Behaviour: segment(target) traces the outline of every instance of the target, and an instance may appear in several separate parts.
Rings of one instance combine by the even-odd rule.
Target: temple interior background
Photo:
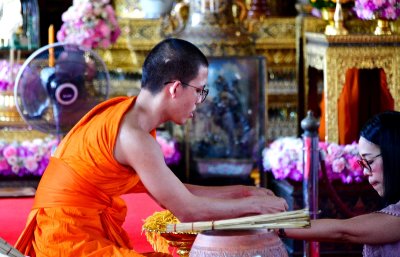
[[[316,121],[319,138],[322,145],[340,147],[355,145],[363,123],[375,114],[388,109],[400,110],[400,21],[390,21],[382,34],[377,32],[378,20],[361,20],[352,11],[353,0],[340,1],[341,6],[327,0],[314,2],[323,2],[322,6],[317,7],[308,1],[249,0],[245,1],[219,0],[204,0],[170,1],[169,9],[161,14],[154,13],[156,4],[152,4],[148,14],[142,0],[112,0],[121,31],[118,41],[106,49],[98,48],[94,49],[106,64],[110,77],[110,97],[137,94],[140,89],[141,67],[145,57],[152,47],[165,38],[176,37],[188,40],[198,46],[210,59],[210,77],[209,86],[212,93],[210,99],[215,105],[209,103],[200,108],[198,118],[186,126],[178,127],[170,123],[159,128],[160,136],[172,142],[179,155],[172,158],[170,165],[182,181],[201,184],[216,185],[239,183],[269,187],[287,199],[292,209],[302,208],[302,190],[301,175],[296,167],[300,161],[299,156],[275,167],[268,158],[283,158],[286,150],[300,156],[301,151],[302,123],[310,110]],[[377,195],[361,177],[348,170],[334,174],[328,166],[328,176],[320,181],[320,197],[321,217],[346,217],[376,209]],[[22,142],[42,139],[47,150],[54,146],[47,133],[33,129],[21,118],[14,104],[14,93],[8,89],[0,89],[0,120],[1,162],[6,161],[5,150],[9,145],[20,146]],[[32,14],[38,17],[33,27],[38,34],[36,44],[28,48],[14,49],[1,40],[0,61],[9,62],[11,53],[18,52],[17,62],[21,64],[37,49],[48,44],[48,29],[51,24],[57,32],[62,24],[62,14],[74,3],[70,0],[21,0],[22,4],[35,3],[38,9]],[[1,187],[36,187],[41,173],[19,174],[12,164],[5,162],[0,183]],[[360,246],[349,245],[321,244],[322,256],[360,256]],[[287,244],[293,256],[300,256],[301,243],[288,240]],[[278,177],[279,172],[292,175]],[[280,144],[279,151],[273,148]],[[269,172],[276,167],[276,172]]]

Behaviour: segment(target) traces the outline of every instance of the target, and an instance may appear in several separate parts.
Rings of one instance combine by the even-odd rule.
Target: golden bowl
[[[172,224],[179,223],[179,221],[169,210],[163,210],[165,211],[156,212],[147,218],[146,219],[142,228],[146,235],[148,241],[156,252],[160,252],[169,253],[169,247],[173,247],[177,250],[177,254],[182,257],[187,257],[193,244],[198,232],[166,232],[166,224]]]
[[[176,253],[181,257],[188,257],[190,251],[195,239],[196,239],[198,233],[196,232],[165,232],[153,230],[149,230],[143,229],[146,233],[146,235],[152,234],[151,239],[153,242],[149,242],[149,236],[148,239],[149,243],[152,244],[155,251],[159,251],[162,249],[157,249],[157,245],[162,248],[161,244],[159,240],[160,239],[154,239],[154,235],[158,235],[162,237],[168,245],[168,246],[172,247],[176,249]],[[154,242],[157,240],[159,242]]]
[[[168,243],[171,247],[175,247],[177,250],[177,254],[182,257],[188,257],[192,246],[197,236],[197,233],[184,233],[172,232],[170,233],[160,233],[161,236],[166,239]]]

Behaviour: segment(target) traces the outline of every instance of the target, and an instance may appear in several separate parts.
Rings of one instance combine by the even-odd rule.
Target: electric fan
[[[14,93],[17,110],[28,125],[37,130],[61,136],[69,131],[81,117],[97,104],[108,98],[109,84],[109,74],[106,66],[100,57],[93,51],[79,45],[60,43],[54,43],[43,47],[37,50],[29,56],[22,66],[17,75],[15,83]]]

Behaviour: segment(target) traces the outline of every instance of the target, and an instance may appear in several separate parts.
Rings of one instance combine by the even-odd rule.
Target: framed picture
[[[204,103],[200,104],[189,127],[186,131],[187,135],[187,160],[190,176],[210,177],[215,176],[248,176],[254,168],[258,168],[262,158],[261,153],[265,143],[265,97],[266,69],[265,58],[260,56],[250,56],[245,57],[209,57],[209,66],[208,85],[209,93]]]

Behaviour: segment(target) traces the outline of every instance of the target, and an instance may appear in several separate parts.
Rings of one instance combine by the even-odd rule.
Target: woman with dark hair
[[[379,211],[354,217],[349,219],[319,219],[311,221],[311,227],[306,229],[282,229],[278,230],[278,234],[291,238],[314,241],[325,241],[359,243],[364,244],[363,257],[388,257],[399,256],[400,252],[400,141],[400,113],[395,111],[390,111],[379,114],[370,119],[364,127],[361,132],[359,140],[359,150],[360,158],[358,162],[371,185],[383,199],[386,207]]]

